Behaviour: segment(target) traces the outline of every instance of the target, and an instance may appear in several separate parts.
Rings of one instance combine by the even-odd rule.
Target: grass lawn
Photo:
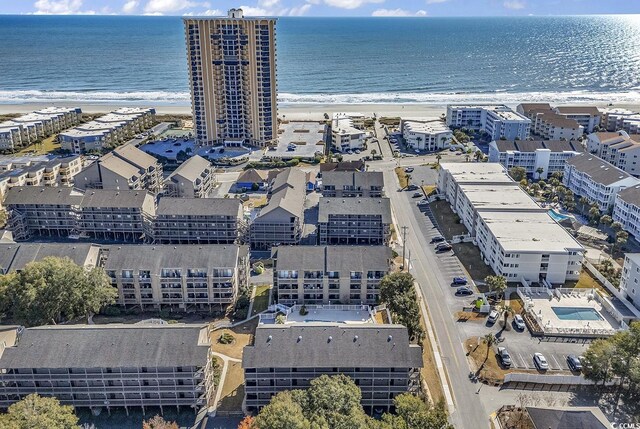
[[[36,144],[31,145],[24,148],[17,153],[21,154],[31,153],[40,154],[46,154],[60,149],[61,146],[57,139],[57,133],[51,136],[44,139],[42,143]]]
[[[494,275],[493,270],[482,261],[481,255],[479,249],[471,243],[458,243],[456,244],[452,244],[454,252],[472,279],[476,281],[484,282],[485,276]],[[478,285],[478,289],[483,293],[489,290],[483,285]]]
[[[401,188],[404,188],[408,186],[408,179],[407,174],[402,167],[396,167],[394,170],[395,172],[398,177],[399,183]]]
[[[435,201],[430,204],[430,207],[440,230],[444,237],[449,240],[452,236],[465,234],[468,232],[464,224],[458,223],[459,219],[458,215],[452,211],[448,202],[444,200]]]
[[[423,341],[423,351],[422,355],[423,359],[423,367],[420,372],[423,380],[424,380],[428,388],[430,397],[433,402],[436,403],[444,399],[443,389],[436,365],[435,358],[432,351],[432,346],[428,335],[425,334],[425,337]],[[420,323],[426,334],[426,326],[421,311]]]
[[[459,311],[455,314],[457,322],[466,322],[470,321],[477,322],[482,322],[484,323],[486,318],[486,314],[482,314],[477,312]]]
[[[257,314],[267,309],[269,301],[269,295],[271,292],[271,285],[261,285],[256,287],[256,289],[252,311],[252,315]]]
[[[218,408],[221,411],[241,411],[244,397],[244,374],[240,362],[233,362],[229,361],[224,385],[222,387],[222,391]]]
[[[596,289],[606,296],[611,296],[608,290],[596,279],[595,279],[587,269],[583,268],[581,272],[580,276],[577,282],[567,282],[564,287],[571,288],[575,288]]]
[[[478,337],[471,337],[465,341],[465,350],[469,353],[468,356],[470,358],[472,371],[476,372],[478,377],[489,382],[503,383],[505,374],[513,371],[509,369],[503,369],[498,362],[496,356],[497,347],[493,345],[491,350],[489,350],[487,356],[487,345],[481,342],[478,346]]]
[[[256,318],[230,329],[219,329],[212,332],[211,335],[212,350],[234,358],[241,359],[244,346],[248,345],[251,341],[258,323],[258,319]],[[222,344],[217,341],[223,333],[229,333],[234,336],[234,341],[230,344]]]
[[[436,186],[434,185],[423,185],[421,188],[425,195],[425,196],[429,196],[436,191]]]
[[[256,198],[251,197],[248,201],[243,202],[243,206],[246,208],[260,208],[266,205],[267,203],[267,197],[264,195],[261,196]]]

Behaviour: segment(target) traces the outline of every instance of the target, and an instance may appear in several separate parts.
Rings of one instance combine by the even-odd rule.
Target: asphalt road
[[[405,226],[409,228],[407,232],[406,241],[407,251],[411,253],[411,270],[421,289],[431,316],[433,328],[435,332],[452,391],[455,409],[451,415],[452,424],[460,428],[489,428],[489,417],[476,393],[475,385],[468,380],[469,368],[463,347],[463,341],[455,324],[454,318],[446,304],[456,299],[452,294],[449,274],[445,277],[442,268],[444,264],[433,250],[426,237],[433,235],[436,230],[430,220],[419,211],[407,192],[397,192],[398,186],[393,168],[397,162],[380,162],[371,169],[384,171],[386,193],[390,197],[395,218],[399,227]]]

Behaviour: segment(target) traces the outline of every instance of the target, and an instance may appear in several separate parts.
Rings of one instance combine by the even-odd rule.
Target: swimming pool
[[[566,219],[568,219],[568,216],[564,215],[561,214],[552,209],[551,208],[548,212],[549,216],[551,216],[555,221],[560,222]]]
[[[603,320],[602,316],[598,313],[595,309],[587,307],[552,307],[553,311],[559,319],[564,320],[577,320],[590,321]]]

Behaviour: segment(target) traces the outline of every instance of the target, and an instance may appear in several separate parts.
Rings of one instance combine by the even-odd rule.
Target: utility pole
[[[408,228],[407,226],[403,226],[401,227],[403,234],[403,248],[402,252],[403,260],[403,267],[404,267],[406,259],[405,256],[407,255],[405,254],[406,248],[406,233]],[[407,270],[408,272],[408,268],[407,266]]]

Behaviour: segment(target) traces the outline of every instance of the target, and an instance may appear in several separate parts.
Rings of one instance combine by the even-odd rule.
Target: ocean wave
[[[427,104],[440,105],[462,103],[494,103],[515,104],[523,102],[551,102],[555,104],[570,103],[597,103],[636,104],[640,103],[640,90],[608,92],[604,91],[526,92],[512,92],[502,90],[493,92],[448,92],[444,93],[420,92],[390,92],[335,94],[326,93],[312,94],[280,93],[278,99],[281,104]],[[144,103],[158,105],[190,105],[190,97],[188,92],[155,91],[131,91],[127,92],[105,91],[84,91],[0,90],[0,104],[17,104],[54,102],[101,103]]]

